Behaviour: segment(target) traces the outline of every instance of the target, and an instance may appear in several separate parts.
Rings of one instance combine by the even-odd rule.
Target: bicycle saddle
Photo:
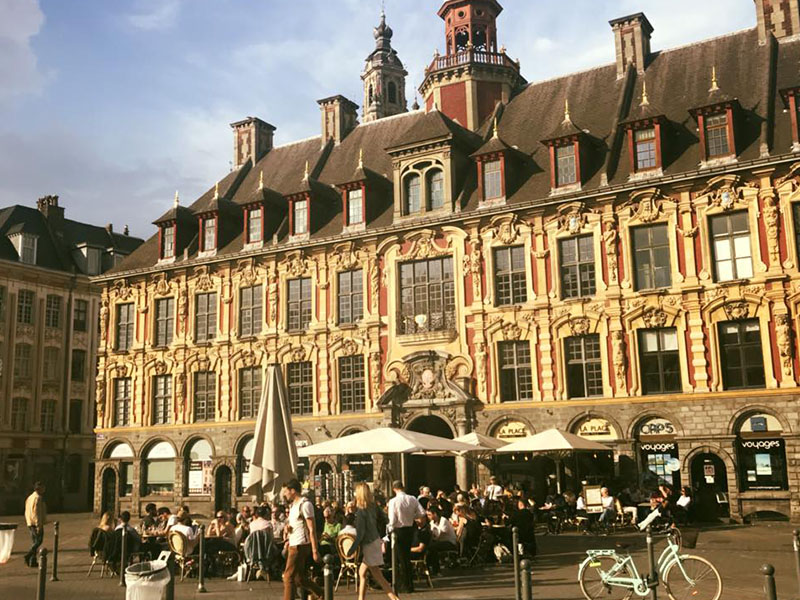
[[[615,545],[615,547],[621,550],[625,550],[629,548],[630,548],[630,544],[618,542]]]

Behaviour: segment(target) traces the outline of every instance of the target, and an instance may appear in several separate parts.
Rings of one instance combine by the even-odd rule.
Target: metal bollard
[[[36,596],[37,600],[45,600],[46,581],[47,569],[47,548],[43,548],[39,550],[39,560],[38,583]]]
[[[532,600],[531,568],[531,563],[527,560],[522,560],[519,566],[519,575],[521,582],[521,600]]]
[[[54,545],[53,552],[52,567],[52,571],[50,581],[59,581],[58,576],[58,562],[59,540],[59,522],[55,520],[54,525],[54,539],[53,543]]]
[[[800,593],[800,530],[795,529],[793,532],[793,545],[795,560],[796,573],[798,585],[798,590]]]
[[[207,591],[205,584],[205,525],[200,525],[199,530],[199,534],[198,575],[198,580],[197,593],[206,593]]]
[[[127,526],[123,525],[121,532],[121,553],[120,558],[119,581],[119,587],[126,587],[125,576],[125,572],[127,565],[127,538],[128,534],[127,530]]]
[[[512,527],[512,551],[514,575],[515,595],[515,600],[521,600],[520,578],[520,574],[519,541],[519,530],[517,526]]]
[[[657,600],[658,579],[658,574],[654,551],[654,546],[651,527],[648,525],[646,539],[649,564],[650,571],[649,578],[650,596],[651,600]]]
[[[323,566],[324,584],[324,600],[334,600],[334,570],[333,568],[334,558],[332,554],[328,554],[323,558],[324,568]],[[355,586],[358,590],[358,581]]]
[[[396,551],[397,537],[395,531],[391,531],[391,557],[392,579],[392,590],[396,595],[398,577],[397,579],[397,569],[398,565]]]
[[[761,567],[761,571],[765,578],[764,584],[765,600],[777,600],[777,594],[776,585],[774,577],[775,569],[771,564],[765,564]]]

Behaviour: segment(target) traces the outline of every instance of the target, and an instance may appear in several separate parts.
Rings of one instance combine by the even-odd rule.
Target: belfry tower
[[[364,83],[363,122],[370,122],[381,118],[406,112],[405,80],[407,73],[395,50],[391,46],[393,31],[386,23],[386,15],[382,10],[380,24],[374,30],[374,35],[376,42],[375,50],[367,57],[364,71],[361,77]]]
[[[475,130],[491,115],[498,102],[508,102],[514,93],[526,83],[520,72],[520,64],[508,57],[503,47],[498,48],[497,18],[503,9],[497,0],[446,0],[437,14],[445,21],[446,54],[442,56],[437,52],[430,66],[426,68],[424,80],[419,90],[425,101],[426,110],[430,111],[435,107],[468,129]]]

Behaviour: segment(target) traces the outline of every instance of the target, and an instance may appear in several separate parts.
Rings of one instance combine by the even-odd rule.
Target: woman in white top
[[[603,510],[599,518],[599,522],[607,524],[615,519],[616,515],[615,498],[610,495],[608,488],[604,487],[601,490],[601,502]]]

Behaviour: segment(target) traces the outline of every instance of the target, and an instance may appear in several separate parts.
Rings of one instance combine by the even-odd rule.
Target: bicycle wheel
[[[683,572],[677,562],[672,563],[664,574],[664,581],[670,600],[717,600],[721,597],[723,586],[721,577],[715,566],[707,560],[698,556],[685,556],[680,559],[683,568]]]
[[[629,588],[604,584],[602,580],[600,571],[606,572],[610,571],[616,563],[615,559],[609,556],[597,557],[583,570],[580,579],[580,584],[581,590],[587,600],[629,600],[633,594],[633,590]],[[631,577],[630,571],[627,566],[619,570],[615,575],[619,577]]]

